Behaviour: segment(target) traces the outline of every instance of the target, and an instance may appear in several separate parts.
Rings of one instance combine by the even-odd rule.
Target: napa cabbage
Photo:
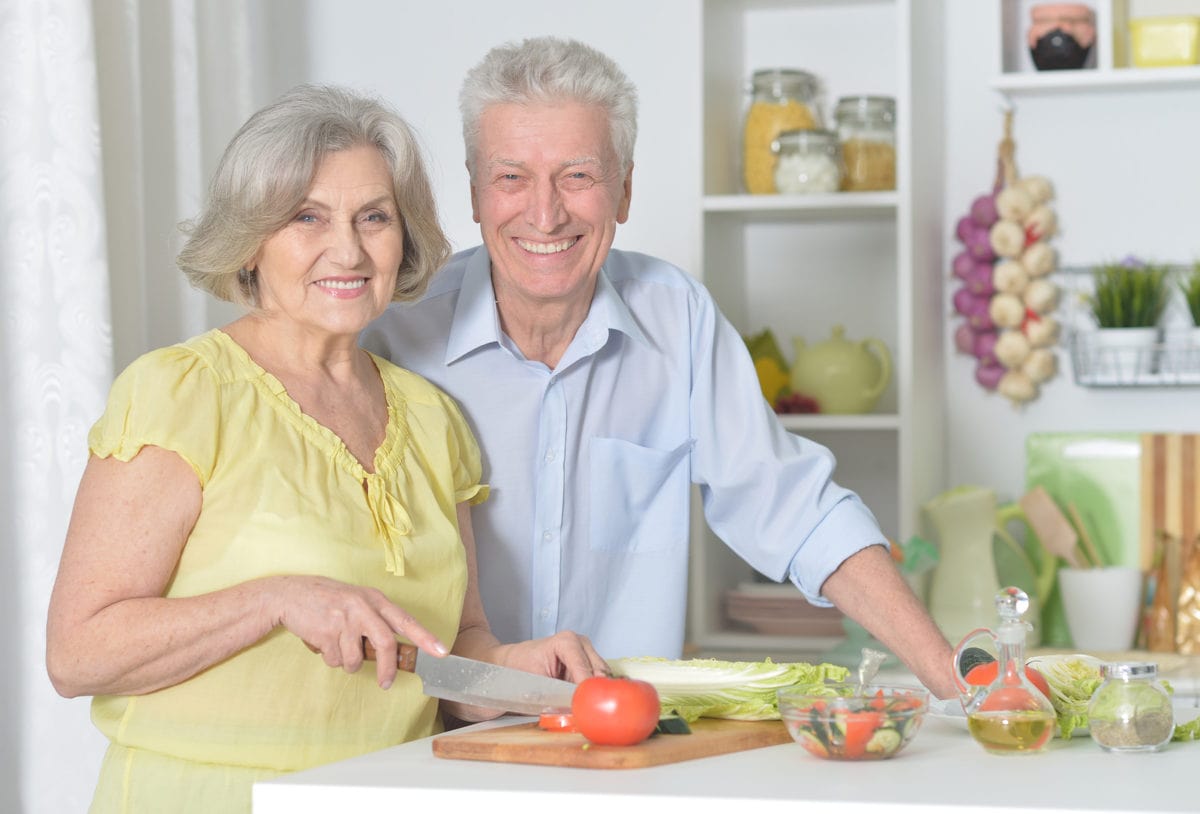
[[[1050,700],[1056,712],[1060,737],[1069,739],[1075,730],[1088,728],[1087,708],[1092,696],[1103,681],[1100,659],[1076,653],[1076,655],[1052,655],[1036,657],[1027,660],[1027,666],[1036,667],[1045,678],[1050,689]]]
[[[648,682],[658,690],[663,714],[676,714],[690,722],[702,717],[742,720],[776,720],[780,718],[776,693],[779,688],[800,685],[807,691],[822,692],[826,681],[843,682],[849,674],[848,668],[828,663],[775,663],[769,659],[759,662],[742,662],[701,659],[672,660],[654,657],[612,659],[609,664],[614,674]],[[832,689],[827,689],[830,696],[837,693]]]

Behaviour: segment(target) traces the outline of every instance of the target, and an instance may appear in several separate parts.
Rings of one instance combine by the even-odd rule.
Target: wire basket
[[[1177,265],[1171,267],[1170,300],[1158,328],[1099,330],[1086,302],[1093,289],[1092,267],[1063,267],[1061,276],[1064,291],[1062,319],[1064,319],[1075,384],[1088,387],[1163,387],[1200,386],[1200,327],[1195,327],[1175,283],[1188,267]]]
[[[1071,352],[1075,382],[1081,386],[1110,387],[1200,386],[1200,331],[1170,330],[1155,332],[1149,341],[1111,336],[1115,333],[1135,333],[1137,329],[1073,332],[1071,339]]]

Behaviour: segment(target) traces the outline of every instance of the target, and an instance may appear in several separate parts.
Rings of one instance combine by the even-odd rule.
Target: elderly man
[[[484,245],[455,255],[418,303],[392,306],[364,334],[363,345],[430,379],[459,401],[480,441],[493,498],[474,512],[482,598],[496,635],[509,642],[571,629],[586,634],[603,656],[680,655],[684,638],[691,484],[699,484],[708,525],[744,560],[771,579],[790,579],[814,604],[835,604],[884,642],[940,697],[953,695],[950,647],[891,562],[886,539],[860,498],[831,480],[835,462],[827,449],[785,431],[763,399],[745,344],[700,283],[662,259],[611,249],[617,226],[628,219],[636,129],[636,90],[612,60],[580,42],[540,37],[495,48],[467,75],[460,98],[474,218],[480,225]]]

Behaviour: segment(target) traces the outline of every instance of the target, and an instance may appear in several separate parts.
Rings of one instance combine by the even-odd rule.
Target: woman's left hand
[[[588,638],[570,631],[562,631],[548,637],[511,644],[498,644],[489,632],[479,635],[461,635],[453,650],[455,654],[486,661],[510,668],[578,683],[593,676],[610,674],[609,667],[596,651]],[[452,702],[441,701],[442,710],[460,721],[473,722],[494,719],[506,711]],[[484,638],[491,640],[485,645]]]

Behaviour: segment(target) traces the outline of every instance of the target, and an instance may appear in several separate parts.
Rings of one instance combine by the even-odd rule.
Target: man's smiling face
[[[614,240],[616,225],[627,220],[631,193],[631,170],[622,167],[613,149],[607,115],[601,107],[569,103],[526,105],[505,104],[489,107],[481,117],[472,181],[473,214],[491,258],[494,289],[499,299],[514,295],[530,301],[559,303],[590,302],[598,273]]]

